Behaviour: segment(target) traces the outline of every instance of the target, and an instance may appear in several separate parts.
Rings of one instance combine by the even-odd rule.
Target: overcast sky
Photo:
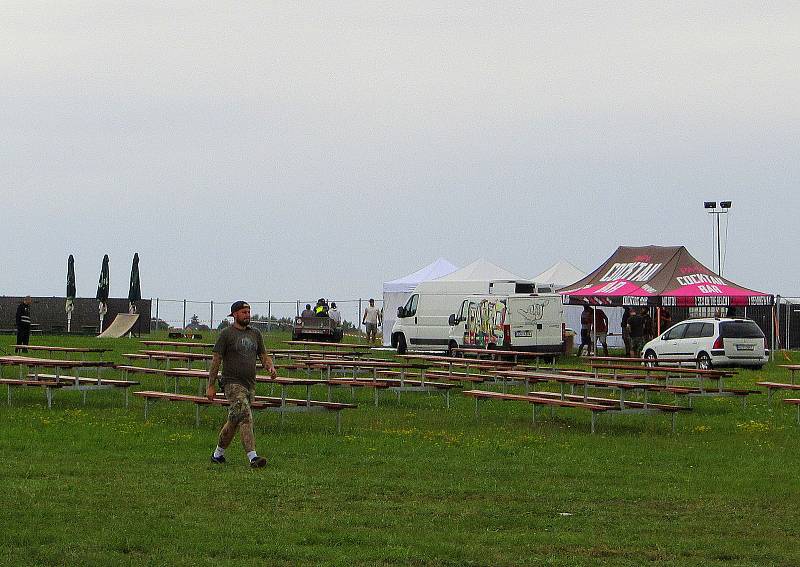
[[[744,286],[785,295],[800,295],[797,254],[800,176],[800,4],[793,2],[432,3],[426,2],[303,3],[297,9],[289,2],[25,2],[0,3],[0,185],[2,191],[0,295],[64,295],[67,255],[75,254],[78,296],[94,296],[103,253],[111,257],[111,296],[126,296],[132,255],[139,252],[144,296],[206,300],[347,298],[380,294],[382,282],[411,272],[442,256],[460,266],[482,256],[522,276],[533,276],[563,258],[590,272],[620,245],[684,245],[702,262],[713,264],[712,218],[703,210],[703,200],[732,200],[724,274]]]

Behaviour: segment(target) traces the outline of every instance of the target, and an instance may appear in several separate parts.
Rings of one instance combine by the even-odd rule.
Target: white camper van
[[[485,340],[485,343],[466,343],[467,345],[534,350],[547,349],[549,353],[562,350],[563,307],[560,299],[551,286],[537,286],[534,282],[513,280],[477,281],[437,281],[421,282],[403,307],[398,308],[398,317],[392,329],[391,344],[402,354],[408,349],[424,351],[444,351],[456,346],[464,346],[466,340]],[[488,324],[489,317],[494,317],[493,324],[500,323],[500,333],[494,327],[492,336],[470,333],[470,327],[477,328]],[[486,318],[479,317],[479,306],[486,302]],[[470,304],[475,304],[475,317],[469,319]],[[488,303],[493,303],[493,312],[488,311]],[[499,304],[501,317],[497,320]],[[530,313],[528,320],[524,313]]]
[[[520,294],[497,296],[474,296],[465,298],[457,312],[450,317],[450,328],[448,350],[459,347],[509,349],[553,353],[563,353],[564,317],[563,306],[560,295],[551,292],[536,294]]]

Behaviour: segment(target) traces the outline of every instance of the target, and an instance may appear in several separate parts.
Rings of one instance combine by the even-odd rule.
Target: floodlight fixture
[[[704,208],[708,209],[712,209],[716,208],[717,204],[715,201],[705,201],[704,204]]]
[[[727,209],[731,208],[732,202],[733,201],[721,201],[719,204],[722,209]]]

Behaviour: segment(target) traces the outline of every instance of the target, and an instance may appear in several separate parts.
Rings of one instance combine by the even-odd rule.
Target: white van
[[[473,296],[464,299],[459,310],[449,319],[450,327],[448,350],[459,347],[507,349],[554,353],[562,353],[564,348],[564,313],[562,300],[558,294],[547,293],[545,294],[518,294],[503,296]]]
[[[554,293],[552,286],[537,286],[534,282],[511,280],[477,281],[438,281],[421,282],[403,307],[398,308],[398,317],[392,329],[391,344],[400,353],[404,353],[407,349],[423,351],[445,351],[455,345],[464,346],[463,331],[451,333],[450,316],[455,314],[459,319],[466,299],[478,304],[485,299],[498,300],[507,306],[510,298],[553,296],[546,311],[547,316],[558,328],[558,345],[562,344],[561,331],[563,320],[563,308],[560,297]],[[545,327],[545,322],[538,321],[533,329],[514,328],[521,333],[514,342],[502,342],[509,348],[516,346],[533,350],[532,346],[522,344],[531,340],[535,343],[539,324]],[[508,319],[509,331],[511,323],[524,315],[510,313]],[[533,305],[519,306],[524,311]],[[524,336],[527,331],[532,332],[530,337]],[[460,328],[467,323],[466,317]],[[505,315],[501,324],[506,324]],[[534,306],[532,313],[537,312]]]

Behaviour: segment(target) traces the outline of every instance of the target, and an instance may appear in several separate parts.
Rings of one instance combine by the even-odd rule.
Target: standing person
[[[586,346],[587,356],[592,354],[591,338],[591,334],[593,323],[593,315],[591,307],[587,304],[585,304],[581,316],[581,342],[577,354],[579,358],[583,351],[583,347]]]
[[[314,315],[318,317],[328,317],[328,304],[324,298],[320,298],[317,303],[314,309]]]
[[[339,311],[335,302],[331,302],[331,307],[328,313],[329,318],[333,321],[335,327],[341,326],[341,314]]]
[[[631,345],[631,356],[636,357],[641,357],[642,355],[641,351],[644,344],[645,319],[643,315],[647,312],[647,308],[642,308],[641,314],[633,309],[628,319],[628,326]]]
[[[301,312],[301,317],[312,317],[314,316],[314,312],[311,308],[310,304],[306,304],[305,309]]]
[[[367,336],[367,340],[370,344],[376,341],[377,329],[380,318],[380,311],[374,306],[374,299],[370,298],[369,300],[369,304],[365,309],[362,319],[362,324],[364,324]]]
[[[595,332],[597,341],[603,346],[604,356],[608,356],[607,338],[608,330],[608,318],[601,308],[596,308],[594,321],[595,323]]]
[[[219,434],[217,446],[211,458],[212,462],[220,464],[225,462],[225,451],[233,439],[238,428],[251,467],[258,468],[266,466],[266,458],[257,455],[254,440],[251,405],[254,399],[255,393],[256,359],[260,359],[264,367],[274,380],[277,375],[272,359],[266,352],[261,334],[258,330],[250,326],[250,305],[243,301],[232,303],[230,316],[234,318],[233,325],[226,327],[220,334],[214,346],[206,393],[209,400],[213,400],[216,395],[215,385],[220,367],[222,362],[222,374],[221,383],[225,397],[229,403],[228,417]]]
[[[647,308],[642,308],[641,313],[644,320],[644,326],[643,337],[645,343],[653,339],[654,335],[653,319],[650,314],[650,310]]]
[[[16,320],[17,334],[16,345],[29,345],[31,325],[30,306],[32,302],[32,298],[30,296],[26,296],[18,306],[15,319]],[[19,346],[15,348],[15,352],[23,352],[27,353],[27,349]]]
[[[623,313],[621,321],[621,327],[622,339],[624,344],[625,350],[625,357],[631,357],[631,343],[630,332],[628,327],[628,323],[631,313],[630,308],[626,306],[623,309]]]
[[[672,326],[672,318],[671,314],[669,310],[665,308],[660,308],[660,323],[659,332],[662,333]]]

